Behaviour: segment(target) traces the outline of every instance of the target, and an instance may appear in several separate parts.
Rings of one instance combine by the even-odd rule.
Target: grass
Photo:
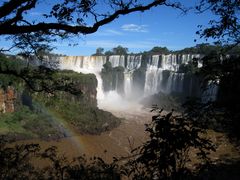
[[[108,112],[101,110],[94,106],[86,104],[86,102],[77,101],[75,100],[71,101],[63,96],[46,97],[44,94],[39,94],[34,96],[33,109],[31,110],[26,106],[21,105],[17,111],[13,113],[9,113],[1,114],[0,119],[0,134],[8,135],[25,139],[34,138],[51,139],[55,139],[60,138],[65,136],[64,127],[62,127],[62,124],[68,125],[69,124],[78,132],[81,134],[87,133],[88,134],[98,134],[116,127],[120,124],[120,120]],[[59,122],[58,120],[62,120]]]
[[[0,118],[0,134],[5,135],[18,135],[22,138],[38,138],[36,137],[43,138],[48,138],[49,135],[54,136],[61,136],[61,132],[56,128],[52,125],[51,118],[51,117],[46,115],[42,113],[38,113],[30,110],[27,106],[23,106],[19,109],[20,110],[13,113],[10,113],[2,114]]]
[[[43,105],[41,106],[44,106],[56,115],[67,123],[69,123],[80,133],[95,134],[99,134],[103,132],[111,129],[118,126],[120,123],[120,119],[117,118],[110,113],[105,111],[101,110],[94,106],[89,106],[84,103],[80,101],[71,101],[68,99],[66,99],[58,97],[49,97],[47,98],[43,96],[38,96],[38,97],[34,99]]]
[[[25,108],[21,108],[21,111],[13,113],[10,113],[2,114],[0,118],[0,134],[12,134],[10,133],[18,134],[22,134],[28,136],[34,136],[34,133],[24,128],[23,124],[28,121],[32,120],[32,116],[27,116],[30,115],[26,110]]]

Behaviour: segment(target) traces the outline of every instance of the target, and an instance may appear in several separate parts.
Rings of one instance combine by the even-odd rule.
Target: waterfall
[[[100,73],[104,64],[106,63],[106,57],[104,56],[63,56],[65,57],[60,57],[59,62],[59,68],[62,69],[67,69],[72,70],[77,72],[86,73],[91,73],[95,74],[96,77],[98,82],[97,89],[97,97],[98,103],[101,103],[102,100],[104,100],[104,94],[102,86],[102,79]]]
[[[125,97],[129,98],[131,96],[132,90],[132,73],[130,72],[125,72],[124,75],[124,87]]]
[[[138,69],[141,65],[141,56],[140,56],[131,55],[127,56],[126,68],[128,71],[132,71]]]
[[[117,67],[118,66],[125,67],[125,56],[121,55],[123,56],[116,55],[111,56],[109,58],[109,62],[111,62],[112,67]]]
[[[91,73],[95,74],[98,81],[97,96],[99,107],[104,100],[107,100],[104,98],[109,97],[109,93],[112,95],[120,93],[116,90],[121,88],[118,86],[123,86],[124,96],[128,99],[132,97],[137,94],[136,89],[133,85],[135,83],[133,77],[134,73],[138,71],[146,78],[140,79],[144,85],[141,91],[142,91],[141,95],[142,97],[152,95],[160,91],[167,94],[174,93],[181,93],[186,94],[192,92],[194,84],[194,80],[186,76],[183,72],[178,72],[181,65],[183,64],[187,65],[193,58],[198,58],[201,56],[198,54],[171,54],[165,55],[154,55],[143,58],[143,56],[139,55],[127,55],[123,56],[117,55],[107,56],[71,56],[59,57],[59,69],[69,69],[78,72],[87,73]],[[111,92],[104,92],[103,89],[103,81],[101,75],[101,71],[104,65],[108,60],[111,64],[113,68],[121,67],[125,70],[122,73],[123,83],[119,85],[119,74],[117,74],[115,79],[116,89],[111,90]],[[202,67],[202,63],[198,62],[198,67]],[[119,98],[121,98],[121,94],[119,94]]]
[[[150,60],[151,61],[147,64],[147,68],[146,73],[144,94],[145,96],[153,94],[157,92],[159,85],[159,79],[161,83],[161,79],[162,69],[160,68],[158,68],[159,57],[158,55],[154,55]]]
[[[186,64],[194,58],[198,58],[201,56],[197,54],[190,55],[192,54],[176,55],[178,54],[170,54],[168,55],[153,55],[147,65],[146,76],[145,81],[144,96],[154,94],[160,91],[161,91],[168,94],[173,92],[182,93],[183,93],[184,89],[183,84],[184,77],[184,73],[179,73],[179,68],[181,64]]]

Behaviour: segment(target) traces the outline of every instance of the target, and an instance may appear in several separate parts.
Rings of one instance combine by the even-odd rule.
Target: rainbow
[[[50,109],[46,108],[43,104],[37,103],[40,107],[43,112],[44,113],[49,116],[51,117],[51,122],[53,126],[57,128],[61,127],[61,131],[67,136],[65,137],[70,137],[71,144],[78,150],[79,154],[81,154],[86,151],[85,150],[84,142],[78,132],[76,132],[76,130],[71,127],[71,125],[64,120],[59,114],[55,112]],[[67,150],[67,147],[66,148]]]

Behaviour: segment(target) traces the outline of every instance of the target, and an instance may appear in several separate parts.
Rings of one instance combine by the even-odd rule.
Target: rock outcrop
[[[16,96],[14,88],[10,86],[9,85],[6,89],[0,88],[0,113],[13,112],[14,112],[15,108],[15,104]]]
[[[56,96],[62,99],[66,99],[74,103],[76,102],[89,106],[97,107],[97,83],[98,83],[95,75],[93,74],[87,74],[79,73],[69,70],[62,70],[55,73],[55,80],[57,80],[61,79],[62,83],[66,85],[71,85],[71,89],[77,94],[72,94],[68,92],[63,91],[59,91],[54,93],[55,95]]]

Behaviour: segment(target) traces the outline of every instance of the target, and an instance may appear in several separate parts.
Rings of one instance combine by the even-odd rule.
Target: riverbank
[[[121,123],[118,127],[106,132],[97,135],[77,134],[77,132],[73,132],[72,136],[63,138],[56,140],[49,140],[47,141],[39,139],[18,141],[16,142],[17,144],[36,143],[40,145],[44,149],[50,146],[56,146],[58,150],[59,154],[64,154],[69,160],[73,158],[84,154],[88,157],[98,156],[102,158],[108,162],[112,161],[113,157],[120,157],[129,155],[132,149],[144,143],[148,138],[148,136],[145,131],[145,124],[150,122],[151,120],[152,113],[151,113],[145,109],[140,109],[133,111],[117,111],[111,113],[120,118],[124,118]],[[216,152],[212,152],[210,156],[212,160],[218,162],[233,159],[240,159],[240,152],[238,148],[231,142],[229,140],[225,134],[211,130],[207,130],[206,136],[211,139],[213,143],[216,147]]]

